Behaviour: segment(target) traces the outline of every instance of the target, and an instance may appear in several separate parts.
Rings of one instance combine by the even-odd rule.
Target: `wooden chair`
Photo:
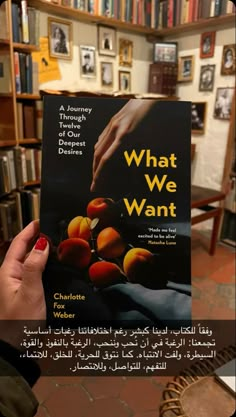
[[[219,352],[214,359],[207,359],[197,362],[188,369],[184,370],[171,381],[167,383],[165,390],[163,392],[163,399],[160,406],[160,417],[228,417],[234,414],[235,406],[235,400],[233,395],[222,387],[214,377],[214,370],[235,358],[236,352],[235,347],[231,346]]]

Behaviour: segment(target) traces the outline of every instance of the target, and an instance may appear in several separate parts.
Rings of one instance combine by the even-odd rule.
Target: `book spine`
[[[0,215],[1,219],[2,229],[3,240],[5,241],[9,241],[8,221],[8,218],[7,205],[4,203],[0,203]]]
[[[173,22],[174,18],[173,20],[174,12],[174,2],[173,0],[169,0],[168,3],[168,27],[173,27]]]
[[[28,94],[32,94],[33,92],[33,88],[32,71],[32,58],[31,54],[27,54],[26,57],[26,91]]]
[[[210,12],[210,16],[208,17],[214,17],[215,15],[214,16],[215,10],[215,0],[211,0]]]
[[[38,100],[35,102],[36,106],[36,135],[37,139],[41,139],[42,141],[43,133],[43,102],[42,100]]]
[[[145,26],[147,27],[151,27],[151,0],[145,0],[145,7],[144,11],[145,15]]]
[[[22,165],[21,152],[21,148],[19,147],[15,147],[14,150],[14,159],[16,176],[16,180],[17,188],[22,187],[24,182],[23,183]]]
[[[29,27],[28,16],[27,5],[27,1],[25,0],[21,0],[21,11],[22,29],[22,42],[25,43],[29,43]]]
[[[14,52],[14,63],[15,77],[16,89],[16,93],[19,94],[21,93],[21,84],[20,71],[19,54],[18,52]]]
[[[214,16],[219,16],[221,13],[221,0],[215,0],[215,7]]]
[[[4,155],[0,155],[0,160],[1,162],[0,167],[1,185],[1,195],[8,193],[11,191],[10,188],[10,175],[9,171],[8,160],[6,156]]]
[[[30,104],[28,105],[24,104],[23,108],[24,126],[24,137],[27,138],[35,138],[36,134],[35,121],[35,109],[33,103],[31,106]]]
[[[11,190],[17,189],[16,188],[16,176],[15,169],[14,158],[14,154],[13,150],[8,150],[7,153],[7,155],[9,163],[10,178]]]
[[[7,151],[3,151],[0,155],[2,157],[3,161],[3,176],[5,193],[7,193],[11,192],[12,188],[11,179],[11,174],[9,162],[9,159]]]
[[[20,77],[21,89],[21,93],[25,93],[27,92],[26,87],[26,54],[22,53],[19,53],[19,59]]]
[[[9,39],[9,28],[8,21],[9,23],[8,16],[8,12],[7,3],[5,0],[0,6],[0,23],[1,21],[0,30],[0,39],[6,40],[4,39]]]
[[[23,229],[22,213],[21,204],[20,196],[20,192],[15,192],[14,195],[15,195],[16,207],[17,216],[18,222],[19,231]]]
[[[22,147],[20,148],[21,150],[21,155],[22,171],[22,176],[23,184],[26,184],[28,181],[27,171],[26,158],[26,149]]]
[[[12,28],[13,42],[19,43],[20,41],[20,35],[19,18],[19,12],[17,4],[13,3],[12,4],[12,9],[11,7],[12,13]]]

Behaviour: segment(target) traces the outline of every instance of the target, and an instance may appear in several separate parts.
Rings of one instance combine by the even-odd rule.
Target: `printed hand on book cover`
[[[155,103],[155,100],[147,100],[133,99],[128,101],[120,111],[116,114],[113,117],[100,135],[98,141],[95,146],[93,165],[93,180],[91,186],[91,191],[95,191],[102,170],[105,164],[117,150],[125,136],[134,130],[138,124]]]

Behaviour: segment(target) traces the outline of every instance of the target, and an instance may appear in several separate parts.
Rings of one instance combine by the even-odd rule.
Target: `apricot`
[[[96,262],[90,266],[89,271],[89,275],[90,279],[96,287],[101,287],[106,286],[113,283],[117,281],[122,277],[122,273],[119,268],[115,263],[104,261],[98,261],[100,262]]]
[[[91,220],[90,218],[81,216],[77,216],[71,220],[68,226],[67,232],[69,238],[73,238],[75,237],[80,238],[85,240],[89,240],[91,236],[91,229],[90,231]]]
[[[89,202],[87,206],[87,216],[92,219],[97,218],[99,218],[98,228],[100,229],[113,224],[115,216],[114,207],[115,203],[114,202],[111,198],[97,197]]]
[[[125,274],[130,282],[139,283],[145,283],[145,279],[148,280],[152,272],[153,265],[154,259],[152,253],[146,249],[142,248],[131,248],[126,254],[123,261],[123,267]]]
[[[110,258],[115,258],[120,256],[124,253],[126,245],[125,244],[121,236],[117,230],[111,227],[108,227],[104,229],[98,234],[97,241],[97,250],[99,255],[103,258],[112,259]]]
[[[85,268],[89,265],[91,258],[91,250],[89,245],[87,241],[83,239],[79,238],[70,238],[62,241],[59,245],[57,251],[58,259],[63,263],[81,269]]]

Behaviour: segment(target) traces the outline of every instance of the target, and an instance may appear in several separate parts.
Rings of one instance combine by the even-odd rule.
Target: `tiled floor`
[[[159,416],[159,406],[164,387],[171,377],[97,377],[42,377],[36,385],[34,390],[40,404],[37,417],[155,417]],[[235,254],[233,248],[219,244],[216,253],[213,257],[208,254],[209,241],[207,237],[194,230],[192,241],[192,273],[193,295],[193,319],[234,319],[235,313]]]

